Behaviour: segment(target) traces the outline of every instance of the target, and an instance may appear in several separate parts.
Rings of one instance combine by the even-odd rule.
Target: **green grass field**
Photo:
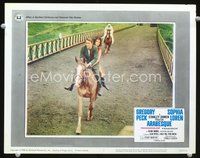
[[[83,32],[89,31],[97,29],[101,29],[103,30],[107,24],[108,23],[34,23],[30,22],[32,23],[28,23],[28,44],[31,44],[40,42],[44,41],[58,38],[60,33],[64,36],[73,34]],[[120,25],[118,24],[112,24],[113,28],[116,25]],[[119,24],[122,25],[132,25],[130,24]]]
[[[58,38],[60,33],[64,36],[73,34],[83,32],[89,31],[97,29],[101,29],[103,30],[107,24],[108,23],[44,23],[36,22],[38,23],[31,22],[29,23],[28,24],[28,44],[31,44],[41,42]],[[171,24],[159,24],[158,26],[160,30],[161,34],[166,42],[166,43],[171,51],[173,52],[173,25]],[[125,25],[130,26],[134,24],[121,24],[113,23],[112,26],[114,27],[117,25]]]
[[[160,30],[160,32],[165,41],[167,45],[173,54],[173,24],[159,24],[158,26]]]
[[[107,25],[103,23],[96,24],[84,23],[29,23],[28,26],[28,43],[31,44],[40,42],[44,41],[58,38],[60,33],[62,34],[62,36],[68,35],[76,33],[84,32],[96,29],[102,29]]]

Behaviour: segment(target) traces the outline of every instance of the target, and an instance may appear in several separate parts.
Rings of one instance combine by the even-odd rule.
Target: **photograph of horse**
[[[82,114],[83,100],[82,102],[83,97],[85,98],[89,98],[90,102],[88,107],[87,120],[87,121],[91,121],[93,118],[93,114],[92,112],[94,107],[94,103],[97,98],[97,96],[98,88],[96,79],[91,69],[87,69],[85,64],[79,59],[75,58],[76,63],[78,64],[77,68],[77,72],[75,80],[75,86],[77,87],[78,95],[78,123],[76,131],[77,135],[81,133],[81,124]]]
[[[172,107],[173,97],[173,57],[174,53],[173,24],[160,24],[152,25],[149,23],[140,24],[134,23],[98,23],[92,22],[88,23],[58,22],[36,22],[38,23],[30,22],[27,25],[27,91],[26,114],[26,136],[74,136],[78,137],[83,136],[134,136],[134,107]]]

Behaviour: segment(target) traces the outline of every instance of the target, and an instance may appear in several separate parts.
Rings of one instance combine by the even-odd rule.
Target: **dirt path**
[[[122,76],[118,82],[110,81],[109,83],[109,76],[106,75],[107,83],[110,88],[109,92],[103,89],[103,96],[98,98],[95,105],[94,116],[94,120],[90,122],[85,121],[88,103],[88,99],[84,99],[84,106],[82,128],[82,135],[117,135],[124,126],[133,124],[133,107],[139,106],[156,107],[162,107],[171,106],[172,102],[172,86],[159,50],[156,38],[156,28],[152,28],[148,26],[137,26],[114,34],[115,42],[111,48],[111,53],[103,58],[102,66],[111,74],[117,74]],[[75,56],[79,56],[80,46],[61,52],[34,63],[28,66],[28,134],[37,135],[74,135],[77,122],[77,105],[76,90],[71,93],[67,91],[65,91],[63,87],[70,84],[61,75],[71,74],[76,66],[74,59]],[[36,82],[31,81],[31,77],[34,73],[40,76],[42,73],[46,78],[50,73],[55,80]],[[160,74],[161,78],[161,81],[153,82],[141,82],[145,80],[145,76],[141,74]],[[142,81],[134,82],[130,82],[129,76],[133,74],[137,75],[142,78]],[[139,78],[134,78],[135,80]]]

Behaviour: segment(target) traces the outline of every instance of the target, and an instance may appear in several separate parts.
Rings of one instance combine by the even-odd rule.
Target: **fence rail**
[[[166,43],[161,34],[159,29],[158,28],[157,35],[158,42],[160,49],[161,53],[166,67],[171,80],[173,83],[173,55],[172,53],[166,44]]]
[[[38,60],[48,56],[59,52],[64,50],[75,46],[81,44],[85,42],[85,39],[89,37],[102,36],[104,32],[102,28],[101,30],[94,30],[87,32],[79,33],[67,36],[63,36],[62,38],[59,38],[51,40],[45,41],[38,43],[28,45],[27,52],[27,62],[30,63],[31,63]],[[134,27],[132,26],[120,26],[120,25],[114,27],[115,32],[130,28],[130,27]]]

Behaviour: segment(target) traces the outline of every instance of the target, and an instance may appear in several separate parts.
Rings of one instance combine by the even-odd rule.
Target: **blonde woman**
[[[114,44],[114,35],[113,37],[114,30],[111,24],[108,24],[104,29],[104,35],[102,37],[103,42],[104,41],[108,33],[108,30],[112,39],[112,44]]]
[[[102,39],[105,45],[105,52],[103,53],[108,54],[109,53],[111,45],[114,44],[114,40],[113,33],[114,31],[112,26],[110,25],[112,24],[109,24],[105,27],[104,32],[104,36],[103,34]]]

